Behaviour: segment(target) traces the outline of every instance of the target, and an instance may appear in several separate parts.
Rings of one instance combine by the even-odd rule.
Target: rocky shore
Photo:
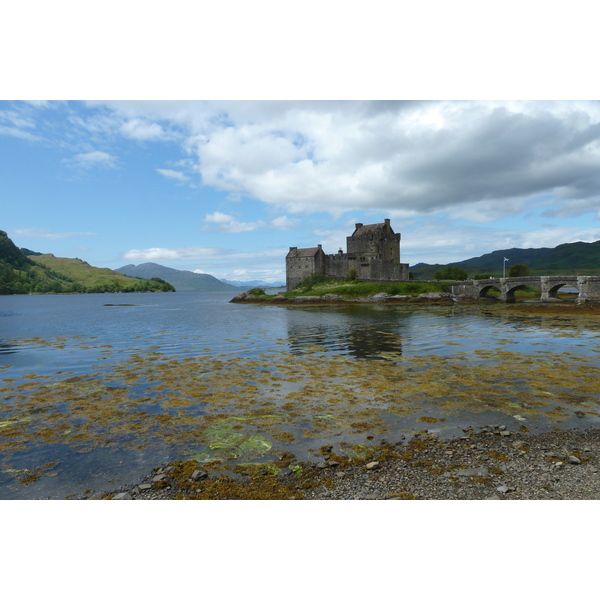
[[[201,465],[194,461],[168,463],[157,467],[137,484],[108,492],[97,491],[80,499],[125,499],[144,500],[185,499],[300,499],[334,500],[451,499],[495,499],[499,500],[524,499],[600,499],[600,428],[554,430],[535,434],[522,426],[509,430],[502,426],[492,424],[476,430],[466,429],[462,437],[440,440],[434,433],[420,432],[410,439],[383,443],[370,449],[368,454],[359,459],[337,454],[333,447],[321,447],[322,460],[314,463],[299,463],[291,456],[282,456],[279,461],[232,473],[219,464]],[[569,314],[596,317],[600,315],[600,304],[567,302],[501,305],[502,310],[554,316]],[[337,296],[257,299],[241,294],[231,301],[249,302],[334,303],[350,301]],[[372,296],[355,302],[452,302],[457,300],[445,294],[429,294],[422,298]]]
[[[504,426],[490,425],[476,431],[466,430],[461,438],[440,441],[436,435],[423,432],[414,436],[410,441],[376,446],[370,455],[359,461],[336,454],[330,446],[321,448],[322,462],[301,465],[301,477],[297,465],[290,466],[289,457],[282,457],[280,469],[266,469],[231,477],[208,466],[201,466],[193,461],[160,466],[136,485],[106,493],[94,493],[89,499],[163,500],[168,499],[276,499],[351,500],[425,500],[434,499],[479,500],[600,499],[600,429],[553,431],[534,433],[507,430]]]
[[[364,297],[351,297],[334,294],[325,294],[321,296],[302,296],[286,297],[282,293],[272,296],[256,296],[249,292],[242,292],[234,297],[230,302],[232,303],[293,304],[348,304],[381,303],[427,303],[443,301],[449,302],[461,300],[460,298],[444,292],[433,292],[421,294],[417,296],[405,295],[392,295],[385,293],[380,293]]]

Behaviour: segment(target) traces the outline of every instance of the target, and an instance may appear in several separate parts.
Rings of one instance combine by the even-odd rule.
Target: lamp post
[[[503,278],[507,277],[506,276],[505,273],[505,269],[506,263],[509,259],[505,257],[503,263]]]

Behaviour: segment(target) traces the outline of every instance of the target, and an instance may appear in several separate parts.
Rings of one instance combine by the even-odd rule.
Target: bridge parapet
[[[485,298],[490,289],[494,288],[500,291],[501,300],[508,303],[515,302],[515,291],[524,287],[532,287],[540,290],[542,302],[550,302],[558,299],[558,292],[561,287],[566,286],[577,288],[579,295],[577,301],[581,303],[589,301],[600,301],[600,276],[529,276],[525,277],[492,278],[483,280],[470,280],[451,283],[449,287],[453,295],[470,299]]]

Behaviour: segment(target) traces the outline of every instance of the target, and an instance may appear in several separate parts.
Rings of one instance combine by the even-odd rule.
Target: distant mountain
[[[276,282],[270,283],[259,280],[243,281],[230,280],[224,279],[220,280],[226,283],[235,286],[238,288],[246,289],[250,289],[255,287],[266,288],[277,288],[286,286],[286,282]]]
[[[17,248],[4,231],[0,231],[0,294],[77,293],[174,291],[173,287],[161,280],[142,280],[129,277],[111,270],[93,267],[81,259],[60,258],[50,254],[43,254],[29,250]]]
[[[154,263],[144,263],[136,266],[132,264],[126,265],[115,270],[118,272],[129,276],[147,278],[158,277],[168,282],[178,291],[238,291],[238,288],[222,281],[209,274],[200,274],[185,270],[180,270],[167,267]]]
[[[484,255],[459,262],[447,263],[451,265],[456,265],[466,270],[471,278],[480,273],[488,273],[495,276],[501,276],[503,272],[504,258],[510,259],[506,262],[506,273],[514,264],[524,264],[528,266],[532,275],[573,275],[578,273],[582,275],[600,275],[600,241],[590,243],[580,242],[562,244],[554,248],[522,249],[515,248],[495,251]],[[435,272],[448,265],[419,263],[409,268],[416,279],[433,279]]]

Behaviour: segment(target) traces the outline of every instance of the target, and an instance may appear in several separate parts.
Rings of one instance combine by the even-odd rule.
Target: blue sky
[[[283,280],[287,248],[323,245],[326,252],[337,252],[357,222],[381,222],[388,216],[396,232],[402,233],[401,260],[410,264],[458,261],[502,248],[552,247],[565,242],[600,240],[600,103],[580,101],[427,101],[233,101],[0,101],[0,195],[2,203],[1,226],[18,246],[62,256],[82,258],[92,265],[113,268],[150,261],[234,280]]]

